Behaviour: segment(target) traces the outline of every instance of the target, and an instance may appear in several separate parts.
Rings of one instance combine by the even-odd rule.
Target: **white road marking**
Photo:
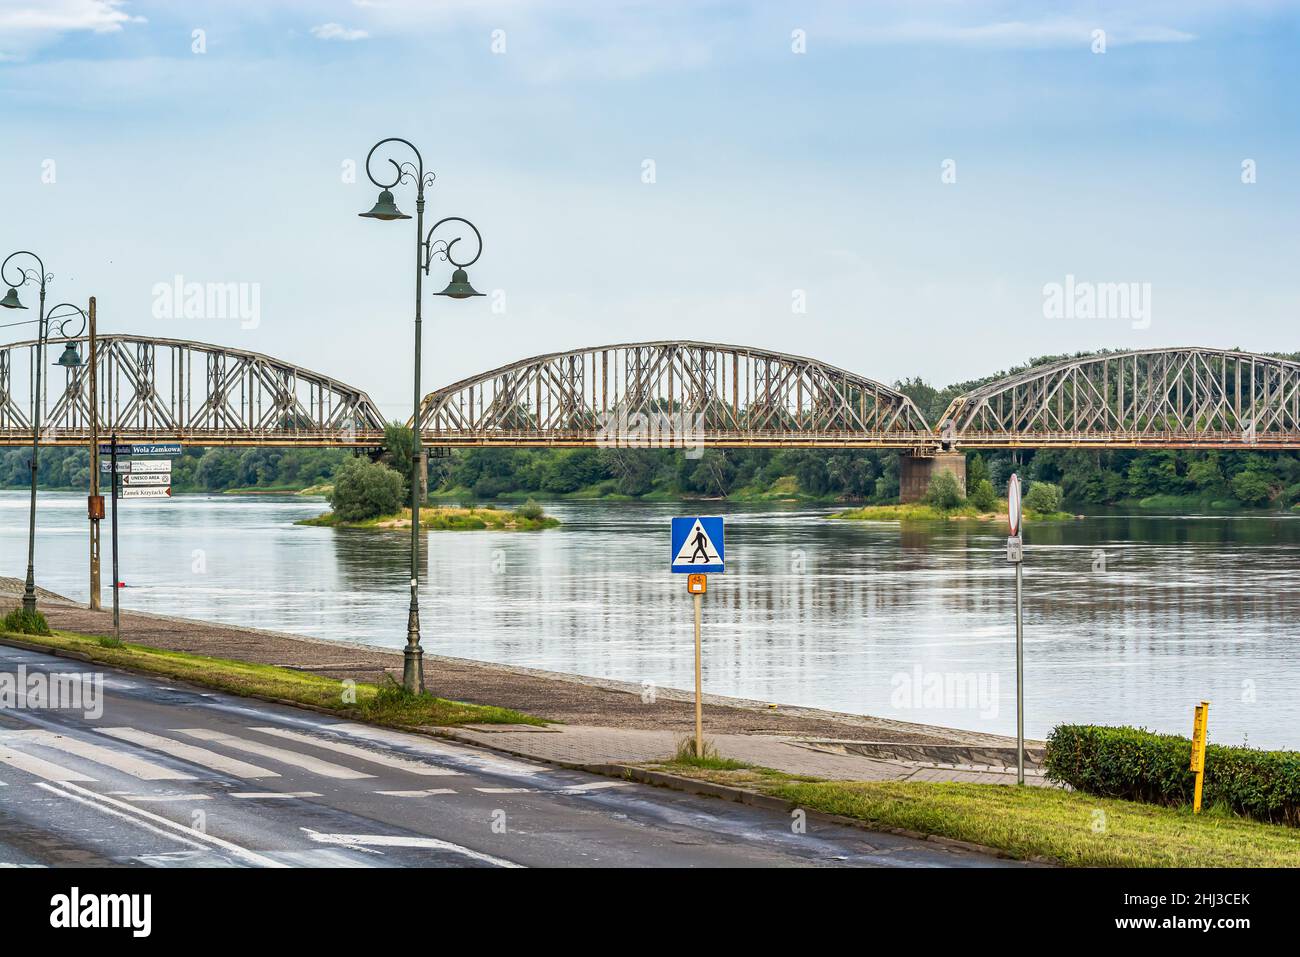
[[[437,795],[455,794],[456,790],[445,788],[431,788],[433,789],[415,790],[386,790],[376,791],[375,793],[379,795],[404,798],[411,797],[419,797]]]
[[[482,787],[477,787],[473,789],[479,793],[490,794],[502,794],[529,793],[534,791],[534,789],[524,788],[516,788],[504,787],[500,788]]]
[[[233,798],[244,799],[285,799],[322,797],[318,792],[232,792],[229,796]]]
[[[569,795],[585,793],[598,790],[613,788],[629,787],[634,782],[620,781],[596,781],[583,784],[563,787],[557,793]]]
[[[331,731],[370,741],[391,745],[398,745],[417,752],[439,758],[452,759],[466,763],[480,770],[531,777],[551,773],[551,769],[503,758],[470,746],[462,745],[441,744],[425,736],[351,723],[340,723],[327,726]]]
[[[113,795],[127,801],[138,803],[151,802],[161,803],[170,802],[186,802],[211,800],[211,795],[203,794],[178,794],[156,795],[143,795],[118,792],[112,792]]]
[[[64,752],[98,764],[102,764],[143,780],[193,780],[194,776],[183,772],[161,766],[131,755],[65,735],[43,730],[30,730],[12,733],[9,740],[30,741],[40,746]]]
[[[315,842],[365,849],[369,847],[400,847],[442,850],[460,854],[471,859],[505,868],[522,868],[522,865],[449,842],[427,837],[390,835],[338,834],[326,834],[305,827],[300,828]]]
[[[226,747],[251,753],[314,773],[324,777],[340,779],[355,779],[370,778],[375,776],[313,757],[212,730],[204,729],[173,729],[178,732],[198,739],[220,744]]]
[[[155,734],[126,727],[98,729],[103,733],[219,772],[242,778],[280,777],[278,773],[207,749],[177,741]]]
[[[48,781],[61,782],[70,781],[93,782],[94,778],[84,775],[48,761],[19,752],[0,745],[0,763],[34,775]]]
[[[208,850],[215,847],[228,851],[248,863],[263,867],[284,868],[289,866],[273,860],[234,843],[188,827],[151,812],[80,787],[75,784],[65,782],[61,788],[38,781],[37,786],[114,816],[129,820],[151,831],[203,850]]]
[[[406,757],[384,754],[355,745],[277,727],[255,727],[250,730],[277,736],[296,742],[322,748],[386,767],[406,771],[413,774],[431,776],[457,775],[461,773],[454,770],[435,766]]]

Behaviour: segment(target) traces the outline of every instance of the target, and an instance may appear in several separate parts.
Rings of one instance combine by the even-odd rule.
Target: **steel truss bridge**
[[[1300,363],[1257,354],[1197,348],[1174,348],[1112,353],[1040,365],[957,396],[933,428],[911,399],[895,388],[813,359],[742,346],[668,341],[601,346],[528,358],[449,385],[425,396],[419,417],[423,442],[431,447],[805,447],[898,449],[925,456],[952,449],[1010,447],[1300,449]],[[99,434],[125,441],[178,441],[197,446],[321,446],[374,448],[382,444],[384,420],[367,393],[333,378],[261,354],[198,342],[113,334],[98,336],[95,368]],[[90,441],[90,368],[63,370],[49,360],[69,339],[47,342],[41,442],[48,445],[83,446]],[[30,444],[36,343],[31,341],[0,346],[0,446]],[[84,338],[76,340],[84,360],[90,353]]]

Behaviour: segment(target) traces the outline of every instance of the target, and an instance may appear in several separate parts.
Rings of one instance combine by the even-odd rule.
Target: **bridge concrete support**
[[[966,492],[966,461],[965,454],[961,452],[937,452],[929,456],[923,456],[904,453],[900,457],[900,500],[903,504],[921,501],[927,493],[931,479],[940,471],[948,471],[954,475],[963,494]]]

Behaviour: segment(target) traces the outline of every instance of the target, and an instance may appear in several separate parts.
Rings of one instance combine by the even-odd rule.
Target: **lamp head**
[[[384,189],[380,193],[377,201],[370,211],[358,215],[364,218],[371,218],[386,221],[408,219],[412,217],[403,213],[396,207],[394,195],[390,190]]]
[[[12,309],[26,309],[19,299],[16,289],[11,286],[2,300],[0,298],[0,307]]]
[[[437,295],[455,299],[465,299],[473,297],[485,296],[473,288],[469,281],[467,273],[463,268],[457,268],[453,273],[452,278],[448,285]]]

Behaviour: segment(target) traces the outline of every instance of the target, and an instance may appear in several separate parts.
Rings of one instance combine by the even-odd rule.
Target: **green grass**
[[[0,625],[5,631],[30,635],[43,636],[52,634],[46,619],[39,610],[30,612],[26,611],[21,608],[15,608],[5,615]]]
[[[873,505],[831,514],[830,518],[858,521],[950,521],[954,520],[1007,521],[1006,511],[981,512],[968,502],[947,511],[927,503]],[[1024,509],[1024,518],[1026,522],[1061,521],[1075,519],[1074,514],[1066,512],[1040,512],[1030,509]]]
[[[885,782],[840,782],[793,776],[761,767],[734,771],[701,769],[674,760],[659,767],[687,776],[745,788],[788,800],[808,810],[850,817],[876,827],[905,829],[994,847],[1019,859],[1045,859],[1069,866],[1106,867],[1300,867],[1300,830],[1279,825],[1262,824],[1212,808],[1195,817],[1189,808],[1168,808],[1090,796],[1054,788],[954,783]]]
[[[394,684],[379,686],[367,683],[351,683],[276,666],[216,658],[122,642],[114,643],[114,638],[57,631],[48,636],[11,635],[25,642],[80,654],[97,663],[189,682],[240,695],[251,695],[286,700],[319,708],[356,720],[401,728],[455,725],[473,723],[545,725],[543,720],[511,709],[446,700],[427,693],[415,695]]]
[[[420,520],[422,527],[431,530],[458,530],[534,531],[559,526],[559,519],[543,514],[539,516],[488,506],[454,507],[450,506],[421,507]],[[357,521],[343,521],[330,512],[313,518],[299,520],[296,524],[309,526],[372,529],[410,529],[410,508],[395,514]]]
[[[751,769],[752,765],[745,762],[721,757],[712,743],[704,738],[701,756],[696,756],[694,735],[682,739],[677,746],[676,752],[671,762],[671,765],[701,770],[724,771],[737,771]]]

